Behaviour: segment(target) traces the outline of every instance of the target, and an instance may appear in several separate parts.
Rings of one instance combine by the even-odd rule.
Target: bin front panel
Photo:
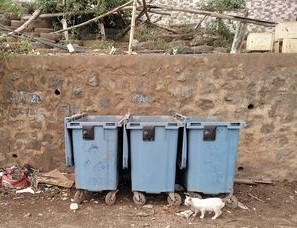
[[[117,189],[118,177],[118,152],[117,148],[118,142],[118,129],[105,129],[101,126],[94,126],[94,136],[93,134],[94,140],[92,137],[84,139],[83,129],[72,129],[74,162],[75,164],[75,180],[76,188],[81,189],[92,191],[113,190]]]
[[[188,191],[201,192],[207,194],[217,194],[230,192],[230,190],[233,186],[238,139],[239,129],[229,129],[225,126],[211,126],[205,129],[189,129],[188,136],[188,161],[185,179],[185,184]]]
[[[165,127],[160,127],[154,126],[154,140],[147,140],[144,138],[143,129],[130,129],[131,162],[132,191],[141,191],[149,193],[174,192],[175,181],[176,163],[178,129],[165,129]]]

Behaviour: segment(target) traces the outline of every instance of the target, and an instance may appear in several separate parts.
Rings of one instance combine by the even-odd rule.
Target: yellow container
[[[293,38],[297,39],[297,22],[283,22],[276,25],[275,30],[275,40],[279,40],[289,38]]]
[[[273,50],[274,34],[275,33],[251,33],[248,35],[247,42],[247,50],[250,51],[271,51]]]
[[[283,53],[297,53],[297,39],[283,39],[282,52]]]

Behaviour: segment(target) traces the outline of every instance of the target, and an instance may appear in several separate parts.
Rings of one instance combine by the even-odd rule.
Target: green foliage
[[[233,35],[228,27],[223,21],[224,20],[219,19],[215,19],[212,23],[210,27],[208,27],[207,32],[212,35],[220,35],[227,39],[232,39],[233,37]],[[229,25],[230,27],[230,24]]]
[[[224,47],[228,49],[226,50],[230,50],[232,45],[234,35],[230,30],[229,28],[230,26],[232,26],[231,22],[229,23],[229,27],[220,19],[215,19],[217,20],[214,20],[209,28],[208,27],[207,33],[221,37],[215,40],[212,45],[216,47]]]
[[[233,10],[237,9],[241,9],[245,8],[246,2],[245,0],[209,0],[203,4],[201,8],[204,10],[212,11],[216,11],[220,12]]]
[[[97,2],[96,9],[97,14],[100,15],[104,13],[105,13],[111,9],[112,9],[118,6],[122,5],[127,2],[129,1],[127,0],[97,0],[99,1],[95,1]]]
[[[154,33],[153,29],[149,26],[143,26],[140,28],[140,32],[139,37],[137,37],[141,42],[154,41],[156,40],[156,35]]]
[[[168,43],[167,41],[166,43],[166,40],[162,38],[157,38],[156,41],[156,45],[158,49],[166,50],[167,49],[170,47]]]
[[[218,35],[222,37],[221,39],[218,39],[214,41],[213,46],[217,46],[224,47],[228,49],[230,49],[233,41],[233,37],[234,35],[230,30],[230,26],[231,28],[233,24],[230,22],[225,22],[221,19],[217,19],[212,22],[211,26],[207,29],[207,32],[212,35]],[[246,1],[244,0],[209,0],[203,4],[202,7],[203,10],[222,12],[227,11],[238,9],[244,9],[246,5]]]
[[[0,14],[9,13],[13,13],[14,15],[21,16],[22,12],[22,6],[18,3],[12,0],[1,0],[0,3]]]
[[[31,39],[21,37],[18,41],[17,44],[17,52],[24,54],[28,54],[31,50],[32,52],[32,44],[30,40]]]
[[[94,41],[93,48],[97,48],[101,50],[102,52],[107,54],[111,51],[112,47],[114,47],[115,44],[114,41],[110,40],[99,40],[95,42]]]
[[[43,13],[51,13],[55,12],[57,6],[58,0],[35,0],[31,3],[30,7],[34,10],[41,8]]]
[[[69,11],[86,11],[95,10],[96,14],[100,15],[110,10],[127,2],[129,0],[67,0],[65,6],[66,6],[64,10]],[[50,13],[54,12],[57,8],[58,4],[62,5],[61,4],[61,1],[57,0],[36,0],[33,2],[34,8],[33,6],[34,9],[41,8],[43,9],[43,12],[47,12]]]

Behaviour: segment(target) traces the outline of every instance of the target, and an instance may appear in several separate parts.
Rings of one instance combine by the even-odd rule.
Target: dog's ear
[[[191,197],[187,194],[186,195],[186,200],[191,201]]]

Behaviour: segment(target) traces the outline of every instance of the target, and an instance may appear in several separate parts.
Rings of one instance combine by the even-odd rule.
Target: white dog
[[[202,199],[198,198],[192,198],[188,196],[186,196],[185,203],[185,205],[190,207],[193,208],[194,208],[194,212],[193,216],[195,217],[200,210],[201,214],[200,218],[202,218],[203,220],[206,211],[209,212],[213,212],[216,214],[211,218],[214,219],[215,219],[221,215],[222,213],[221,209],[225,206],[225,201],[226,203],[230,199],[233,194],[233,190],[232,189],[230,193],[227,197],[223,199],[217,197],[213,198]]]

